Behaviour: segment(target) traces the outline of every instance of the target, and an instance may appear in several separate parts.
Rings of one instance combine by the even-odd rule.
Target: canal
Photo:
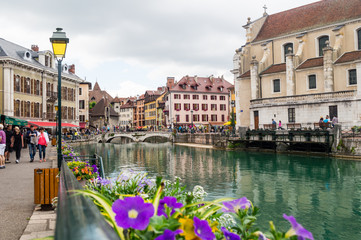
[[[257,219],[261,230],[269,229],[269,221],[274,220],[275,226],[287,231],[290,224],[282,218],[282,214],[293,215],[304,227],[312,232],[315,239],[340,240],[340,239],[357,240],[361,239],[361,162],[349,161],[304,155],[302,156],[267,153],[226,151],[173,145],[169,143],[141,143],[113,144],[85,144],[74,146],[83,155],[97,153],[103,157],[106,176],[115,177],[120,172],[125,169],[148,172],[150,176],[162,175],[165,179],[173,180],[175,176],[180,177],[191,191],[195,185],[202,185],[208,194],[208,200],[226,196],[239,198],[245,196],[261,209],[261,214]]]

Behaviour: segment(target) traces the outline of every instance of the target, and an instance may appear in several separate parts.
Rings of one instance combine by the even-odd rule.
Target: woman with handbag
[[[46,161],[45,157],[46,153],[46,149],[47,145],[49,142],[49,138],[47,132],[44,132],[44,128],[41,127],[39,130],[41,132],[38,132],[38,144],[40,160],[41,163],[43,159],[44,161],[45,163]]]
[[[14,149],[16,153],[16,163],[18,164],[20,160],[21,154],[21,150],[24,146],[24,141],[23,136],[18,126],[17,125],[14,129],[14,133],[11,139],[11,145],[10,147]]]

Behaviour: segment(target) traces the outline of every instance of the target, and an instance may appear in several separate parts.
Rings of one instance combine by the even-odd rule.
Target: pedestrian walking
[[[31,125],[29,130],[27,131],[26,136],[26,141],[29,147],[30,162],[33,162],[36,154],[37,148],[36,150],[37,144],[37,131],[35,130],[33,125]]]
[[[12,151],[11,145],[11,141],[13,134],[13,132],[12,125],[7,125],[7,127],[5,131],[6,136],[6,140],[5,157],[5,161],[6,163],[10,163],[10,154]]]
[[[42,159],[45,163],[46,161],[46,157],[45,159],[46,153],[46,149],[47,145],[49,142],[49,138],[47,132],[44,132],[44,128],[41,127],[39,130],[40,131],[37,136],[38,138],[37,143],[38,141],[39,152],[40,162],[42,162]]]
[[[18,126],[17,125],[14,129],[14,133],[12,137],[11,143],[11,147],[15,150],[16,154],[16,163],[18,164],[20,161],[21,154],[21,150],[24,146],[24,144],[23,135],[22,135]]]
[[[4,155],[6,146],[6,135],[4,131],[3,130],[4,127],[3,124],[0,124],[0,169],[4,169],[5,167],[5,159]]]

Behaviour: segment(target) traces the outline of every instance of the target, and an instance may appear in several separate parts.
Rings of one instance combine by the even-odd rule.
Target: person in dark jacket
[[[33,128],[35,127],[31,125],[29,130],[27,131],[26,136],[27,143],[29,147],[30,162],[33,162],[37,151],[37,131]]]
[[[23,136],[20,131],[19,127],[16,126],[14,129],[14,135],[12,137],[11,143],[11,147],[15,150],[16,154],[16,163],[18,164],[20,161],[21,154],[21,150],[24,146]]]

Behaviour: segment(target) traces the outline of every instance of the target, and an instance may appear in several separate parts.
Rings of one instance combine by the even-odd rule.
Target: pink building
[[[167,87],[170,89],[165,97],[165,108],[166,122],[167,126],[180,126],[189,125],[192,123],[197,126],[211,124],[212,126],[223,125],[223,123],[228,121],[229,111],[229,89],[227,89],[233,85],[222,78],[216,78],[212,76],[208,77],[186,76],[174,84],[174,78],[167,78]]]

